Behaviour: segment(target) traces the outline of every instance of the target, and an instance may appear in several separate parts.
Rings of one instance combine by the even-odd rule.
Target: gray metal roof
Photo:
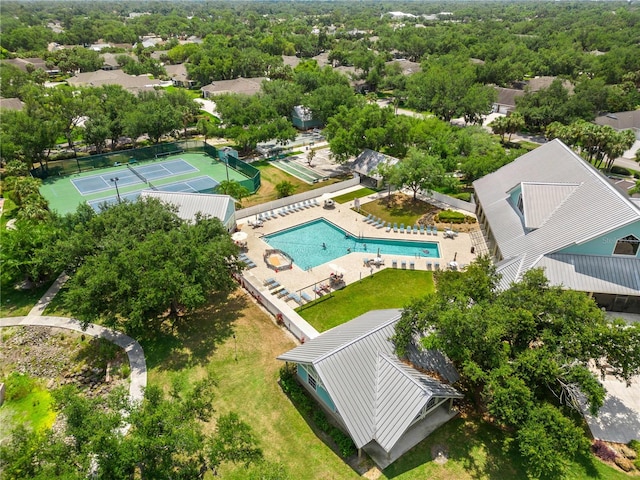
[[[559,140],[555,140],[537,148],[498,170],[474,182],[475,195],[482,208],[504,259],[521,258],[517,272],[503,272],[499,265],[498,270],[515,281],[527,270],[536,266],[544,256],[574,245],[578,245],[620,228],[640,222],[640,208],[609,183],[607,179]],[[523,182],[542,184],[575,184],[573,191],[558,189],[556,197],[559,202],[555,210],[547,201],[540,201],[537,212],[550,211],[550,215],[534,230],[527,229],[519,212],[509,201],[509,192]],[[562,283],[566,285],[577,283],[570,278],[563,278]],[[513,269],[514,264],[510,261],[509,268]],[[533,216],[538,218],[542,215],[537,213]]]
[[[225,226],[234,217],[235,209],[235,203],[231,196],[225,195],[220,195],[184,192],[168,192],[149,190],[144,190],[140,196],[156,198],[163,202],[175,205],[178,209],[177,215],[184,220],[193,222],[198,212],[205,216],[220,219]]]
[[[350,167],[351,169],[360,174],[374,178],[378,180],[382,178],[378,173],[372,173],[379,165],[385,162],[390,165],[398,164],[399,159],[369,149],[365,149],[352,163]]]
[[[630,258],[566,254],[550,254],[541,259],[536,266],[544,268],[547,277],[552,283],[562,284],[571,289],[590,292],[605,293],[623,295],[638,295],[640,291],[640,258]]]
[[[409,426],[423,406],[434,396],[458,398],[462,395],[454,389],[400,362],[394,354],[394,348],[390,338],[394,333],[395,325],[400,318],[401,309],[371,311],[349,322],[334,328],[278,357],[280,360],[313,365],[337,408],[355,444],[359,448],[374,440],[388,452]]]
[[[539,228],[553,213],[562,203],[577,188],[578,184],[550,184],[526,182],[522,182],[521,187],[524,209],[525,227],[532,229]]]

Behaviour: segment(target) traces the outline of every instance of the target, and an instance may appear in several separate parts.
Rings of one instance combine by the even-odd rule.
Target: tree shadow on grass
[[[158,368],[162,370],[175,371],[194,366],[207,364],[211,355],[215,352],[218,347],[234,335],[234,323],[242,314],[247,304],[247,298],[241,295],[214,295],[207,306],[182,318],[173,326],[166,326],[152,338],[141,339],[140,342],[144,350],[148,369]]]
[[[458,417],[445,424],[424,440],[407,452],[399,459],[383,471],[388,478],[394,478],[419,467],[426,463],[433,462],[431,453],[433,448],[439,445],[445,447],[448,452],[448,460],[451,464],[450,477],[454,477],[457,471],[463,470],[473,478],[503,479],[508,478],[527,478],[519,455],[515,451],[503,449],[504,433],[497,429],[477,419],[467,419]],[[447,469],[447,463],[442,468]]]

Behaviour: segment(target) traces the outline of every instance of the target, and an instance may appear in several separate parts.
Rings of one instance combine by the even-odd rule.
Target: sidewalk
[[[147,370],[144,352],[140,344],[134,339],[120,332],[94,324],[89,324],[86,329],[82,329],[82,323],[75,319],[63,317],[46,316],[42,315],[47,306],[67,280],[68,276],[63,272],[31,310],[27,316],[0,318],[0,327],[26,326],[42,326],[67,329],[105,339],[121,347],[127,354],[131,370],[130,377],[129,397],[132,404],[142,401],[147,382]]]

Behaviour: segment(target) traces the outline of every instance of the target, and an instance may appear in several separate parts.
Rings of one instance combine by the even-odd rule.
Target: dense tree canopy
[[[129,332],[148,333],[163,320],[175,321],[183,314],[204,304],[213,292],[227,293],[235,286],[231,275],[237,267],[232,258],[238,251],[219,219],[199,218],[192,224],[180,220],[170,208],[153,199],[111,206],[99,215],[85,209],[70,220],[67,235],[52,246],[59,270],[65,269],[71,276],[65,298],[67,308],[85,322],[101,320],[106,324],[118,327]]]
[[[75,479],[94,478],[104,480],[126,480],[132,478],[160,480],[165,479],[202,479],[207,471],[215,471],[223,462],[231,462],[244,465],[263,465],[262,452],[250,427],[233,412],[217,418],[217,427],[214,433],[205,433],[205,423],[213,418],[214,382],[209,377],[190,386],[176,380],[168,395],[156,386],[148,387],[140,405],[133,405],[126,398],[123,391],[116,391],[105,398],[88,398],[69,385],[54,392],[56,409],[65,420],[60,429],[36,432],[22,425],[12,432],[11,440],[0,446],[0,465],[7,480],[28,478],[35,479]],[[285,478],[286,473],[281,471],[280,478]]]
[[[479,408],[487,410],[497,423],[515,432],[515,439],[532,477],[559,478],[568,459],[588,448],[589,443],[575,419],[572,409],[578,410],[583,394],[590,411],[595,414],[602,405],[605,391],[596,374],[589,368],[592,362],[601,370],[607,364],[608,372],[626,381],[640,372],[640,325],[630,326],[621,321],[609,322],[592,299],[585,294],[550,285],[541,270],[529,270],[520,282],[504,290],[497,290],[499,278],[489,260],[485,257],[472,264],[463,272],[440,272],[436,274],[437,292],[414,302],[404,310],[393,340],[399,354],[403,355],[417,334],[423,347],[442,350],[456,366],[462,376],[461,385]]]

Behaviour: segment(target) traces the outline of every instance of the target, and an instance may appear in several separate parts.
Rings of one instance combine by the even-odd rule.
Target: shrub
[[[617,455],[615,451],[609,447],[606,443],[601,440],[596,440],[592,446],[592,450],[594,454],[599,458],[605,461],[613,461],[616,459]]]
[[[450,210],[444,210],[439,212],[435,218],[435,222],[446,223],[460,224],[465,223],[475,223],[476,219],[473,217],[465,215],[461,212]]]
[[[640,455],[640,441],[636,440],[631,440],[628,444],[628,446]]]
[[[615,165],[611,168],[611,173],[613,174],[626,176],[630,176],[631,172],[626,168]]]
[[[296,370],[297,368],[295,364],[284,365],[280,370],[280,385],[284,392],[289,396],[291,400],[305,415],[310,416],[317,428],[326,433],[333,439],[343,457],[348,457],[354,454],[356,450],[355,446],[351,438],[335,426],[331,425],[326,415],[307,394],[303,387],[296,381]]]
[[[12,372],[5,380],[6,401],[17,401],[27,396],[34,390],[35,384],[35,380],[27,374]]]

